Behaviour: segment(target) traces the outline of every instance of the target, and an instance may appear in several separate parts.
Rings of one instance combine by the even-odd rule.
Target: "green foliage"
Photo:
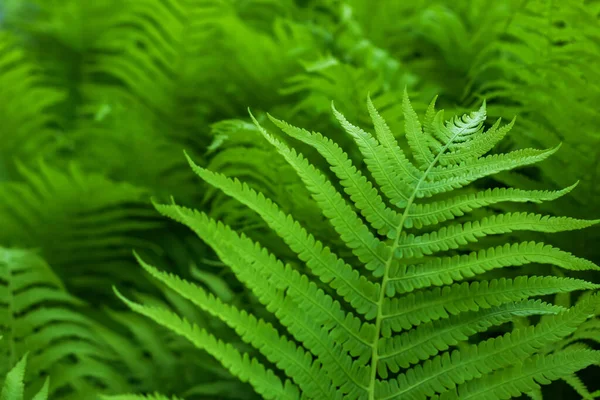
[[[4,336],[0,341],[0,376],[4,376],[13,365],[19,371],[7,376],[24,376],[29,392],[40,387],[50,376],[50,385],[46,389],[52,398],[72,399],[89,398],[100,392],[118,394],[129,390],[148,391],[169,389],[176,392],[211,391],[206,383],[226,385],[227,375],[217,364],[188,361],[187,356],[202,360],[202,354],[156,327],[140,316],[124,311],[105,310],[99,314],[90,309],[83,301],[67,292],[63,284],[39,255],[29,251],[0,248],[0,284],[1,296],[0,331]],[[196,313],[188,312],[190,307],[180,298],[166,291],[167,301],[152,300],[157,304],[184,314],[197,324],[203,324],[203,318]],[[203,374],[205,383],[195,379],[191,372]],[[29,367],[24,375],[24,362],[24,356],[28,359]],[[219,327],[211,326],[211,330],[218,331]],[[140,295],[140,300],[152,298]],[[231,388],[241,388],[234,383]]]
[[[2,313],[0,317],[0,326],[4,337],[1,342],[2,368],[10,368],[16,364],[15,370],[7,375],[8,385],[22,384],[25,366],[28,361],[26,382],[31,382],[32,387],[40,387],[45,380],[44,375],[51,376],[50,387],[43,389],[51,395],[58,393],[75,398],[90,396],[97,390],[94,386],[100,384],[113,392],[122,390],[127,386],[122,376],[110,366],[116,361],[115,353],[109,352],[95,331],[95,322],[82,313],[83,302],[65,291],[64,287],[45,262],[36,255],[27,251],[2,249],[0,251],[0,275],[2,295]],[[7,371],[2,371],[3,376]]]
[[[597,295],[584,295],[569,309],[530,298],[599,288],[597,284],[573,278],[533,275],[524,270],[515,278],[488,279],[485,271],[533,262],[548,263],[568,269],[599,269],[597,265],[541,243],[523,243],[450,257],[456,250],[469,250],[470,244],[485,240],[486,236],[523,230],[554,232],[582,229],[600,222],[526,213],[495,214],[479,219],[440,225],[478,208],[503,201],[549,201],[570,191],[572,187],[556,193],[510,189],[481,192],[470,197],[451,194],[480,178],[544,160],[558,149],[524,149],[502,154],[485,155],[504,135],[497,124],[485,131],[486,103],[476,112],[443,121],[443,111],[435,112],[433,101],[422,125],[405,92],[403,102],[406,138],[413,157],[408,158],[369,98],[368,107],[376,132],[375,136],[349,123],[334,107],[333,112],[345,131],[354,139],[365,160],[371,178],[361,173],[337,144],[319,133],[312,133],[271,117],[271,122],[289,136],[315,148],[329,164],[342,190],[303,156],[254,121],[261,134],[296,171],[324,215],[359,262],[353,267],[306,231],[302,224],[263,194],[239,181],[189,162],[198,176],[257,213],[284,241],[307,268],[298,269],[274,256],[267,248],[204,213],[176,205],[155,205],[159,212],[187,225],[215,250],[216,254],[277,318],[281,328],[260,317],[225,302],[200,287],[139,260],[148,273],[202,309],[226,323],[259,353],[246,353],[165,308],[131,302],[117,292],[130,307],[184,337],[219,360],[229,370],[265,398],[420,399],[430,397],[505,398],[530,392],[600,361],[600,352],[557,347],[549,355],[544,350],[575,334],[600,306]],[[551,314],[536,325],[520,327],[516,322],[512,331],[484,340],[473,336],[521,317]],[[446,200],[436,201],[440,194],[446,194]]]
[[[42,163],[36,171],[22,167],[18,168],[25,181],[0,185],[0,192],[3,200],[0,206],[0,215],[5,229],[0,234],[0,240],[5,244],[41,248],[47,260],[53,265],[68,284],[85,291],[100,291],[110,287],[116,276],[124,277],[123,269],[127,270],[127,265],[131,265],[129,255],[132,247],[151,248],[152,244],[140,237],[138,233],[157,228],[160,224],[148,208],[148,191],[123,183],[114,182],[98,174],[87,174],[73,164],[67,171],[58,170]],[[134,276],[128,279],[134,281],[139,279]]]
[[[580,290],[547,294],[533,295],[484,308],[491,282],[512,290],[554,282],[597,282],[599,227],[548,234],[598,216],[598,84],[600,3],[596,0],[511,0],[496,2],[477,0],[131,0],[1,0],[0,11],[0,254],[11,254],[10,263],[0,263],[0,289],[35,275],[30,308],[15,314],[6,301],[29,291],[0,298],[0,351],[0,381],[28,353],[24,396],[32,399],[50,376],[49,398],[60,400],[122,395],[194,399],[255,399],[261,396],[227,370],[231,368],[250,379],[250,370],[263,368],[264,384],[288,389],[311,381],[292,367],[272,361],[278,350],[301,346],[314,364],[351,354],[344,362],[365,362],[335,325],[319,325],[322,319],[288,321],[283,314],[302,307],[277,280],[259,294],[230,264],[248,263],[206,236],[220,234],[258,256],[249,243],[260,243],[272,257],[297,274],[324,301],[337,301],[352,328],[359,320],[367,333],[376,319],[385,258],[398,233],[398,264],[390,264],[385,296],[403,300],[399,307],[449,293],[448,309],[437,303],[434,315],[417,311],[384,327],[394,332],[387,344],[403,349],[417,337],[436,338],[403,351],[403,358],[379,361],[381,373],[395,379],[465,347],[546,322],[583,302]],[[507,397],[522,390],[533,399],[598,398],[597,367],[582,368],[589,351],[599,350],[599,318],[589,318],[573,333],[537,351],[523,363],[490,370],[438,396]],[[441,122],[478,107],[486,99],[485,134],[474,133],[442,153],[417,192],[413,190],[447,134]],[[201,287],[209,297],[231,307],[228,322],[220,319],[138,268],[132,249],[148,265]],[[113,285],[130,301],[178,316],[202,331],[214,348],[202,350],[182,336],[131,310],[113,293]],[[333,332],[335,353],[324,354],[302,327],[316,327]],[[281,347],[269,350],[230,325],[234,322],[255,326]],[[157,206],[176,221],[161,217],[151,204],[166,204],[172,196],[182,206]],[[310,134],[280,121],[267,119],[268,114],[324,134]],[[558,376],[552,368],[559,363],[581,372]],[[462,291],[482,294],[475,303],[463,303]],[[446,117],[436,114],[428,101],[435,96]],[[65,356],[52,369],[43,355]],[[21,319],[36,314],[36,332]],[[287,135],[262,135],[278,125]],[[428,320],[405,329],[415,315]],[[206,223],[202,236],[187,228]],[[226,358],[215,358],[215,348],[226,348]],[[259,126],[248,119],[247,108],[254,110]],[[561,381],[539,390],[536,386],[557,378]],[[373,105],[365,108],[362,101],[368,93]],[[182,151],[198,166],[190,169]],[[331,114],[332,100],[341,114]],[[340,131],[338,118],[351,134]],[[405,87],[414,95],[405,100]]]

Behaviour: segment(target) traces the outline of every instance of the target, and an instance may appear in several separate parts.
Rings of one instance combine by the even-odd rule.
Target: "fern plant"
[[[531,191],[514,188],[487,189],[474,195],[460,195],[460,189],[483,177],[542,161],[558,150],[559,146],[546,150],[524,149],[505,154],[485,155],[509,132],[515,121],[503,126],[498,121],[485,131],[486,103],[477,111],[444,122],[443,111],[435,112],[435,100],[430,104],[422,125],[405,92],[403,103],[406,138],[413,157],[409,159],[369,99],[367,104],[375,129],[375,136],[351,124],[334,107],[333,112],[345,131],[355,140],[371,177],[357,169],[342,148],[319,133],[312,133],[271,117],[271,121],[288,135],[315,148],[330,165],[342,190],[295,150],[254,121],[260,131],[295,170],[354,257],[346,261],[318,241],[291,216],[282,212],[277,205],[245,184],[190,163],[197,175],[256,212],[286,243],[304,265],[299,269],[272,255],[268,249],[201,212],[173,205],[155,205],[162,214],[186,224],[208,243],[236,275],[277,318],[277,323],[268,322],[217,298],[200,287],[139,261],[150,274],[233,328],[256,352],[244,353],[165,309],[124,300],[131,308],[159,322],[206,350],[243,381],[247,381],[266,399],[339,399],[506,398],[536,391],[543,385],[600,362],[600,353],[581,345],[558,346],[598,311],[599,297],[587,292],[569,309],[535,297],[598,289],[598,284],[562,276],[521,274],[513,278],[487,278],[488,271],[534,263],[548,264],[569,270],[599,270],[595,264],[545,244],[532,242],[512,243],[469,252],[473,244],[483,245],[488,235],[509,234],[514,231],[561,232],[589,227],[599,221],[521,213],[493,214],[477,219],[466,218],[474,211],[502,202],[541,202],[555,199],[569,192],[573,187],[558,191]],[[500,328],[523,317],[545,315],[537,325],[515,324],[508,333]]]

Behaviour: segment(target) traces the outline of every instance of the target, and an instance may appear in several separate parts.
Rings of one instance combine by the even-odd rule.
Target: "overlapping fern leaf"
[[[60,137],[55,129],[60,122],[54,109],[63,99],[64,95],[61,91],[51,87],[45,80],[42,72],[26,51],[18,46],[18,41],[14,35],[3,30],[0,34],[0,101],[1,107],[0,116],[4,122],[3,131],[0,135],[0,181],[13,178],[15,171],[14,163],[17,159],[24,163],[28,163],[40,156],[51,154],[62,145]]]
[[[83,302],[67,292],[58,278],[39,255],[25,250],[0,248],[0,333],[3,337],[0,341],[0,377],[8,373],[6,380],[11,396],[21,393],[19,382],[26,384],[26,394],[37,392],[50,394],[51,398],[72,399],[90,398],[101,389],[113,393],[129,389],[127,379],[117,367],[117,356],[96,332],[97,323],[83,313]],[[27,373],[23,372],[27,362]],[[20,397],[8,397],[12,400]]]
[[[75,164],[71,164],[68,171],[62,171],[41,162],[37,171],[22,166],[18,169],[26,182],[6,182],[0,185],[0,194],[3,200],[0,206],[0,216],[3,228],[0,232],[0,242],[6,245],[34,248],[41,248],[43,257],[49,262],[67,285],[86,292],[93,291],[97,296],[107,291],[116,280],[131,282],[140,281],[137,275],[131,276],[130,248],[152,249],[154,245],[142,235],[162,225],[156,218],[147,200],[147,190],[125,183],[112,181],[99,174],[86,173]]]
[[[559,146],[545,150],[524,149],[505,154],[486,155],[508,132],[514,123],[501,126],[499,121],[485,131],[486,108],[446,121],[431,103],[422,124],[405,94],[402,104],[409,158],[369,99],[367,105],[375,130],[374,135],[354,126],[334,108],[335,117],[358,146],[368,170],[365,174],[355,167],[345,151],[328,138],[270,118],[285,134],[315,148],[329,164],[339,186],[298,152],[254,121],[262,134],[298,174],[327,219],[354,256],[344,258],[317,240],[291,215],[284,213],[277,204],[240,181],[198,166],[190,160],[193,169],[202,179],[256,212],[298,257],[292,260],[277,259],[268,249],[269,243],[260,244],[205,214],[175,205],[156,205],[159,212],[191,227],[279,321],[267,320],[217,298],[199,286],[157,269],[140,259],[140,263],[150,274],[235,330],[255,351],[243,351],[164,308],[123,299],[134,310],[149,317],[186,338],[218,359],[223,365],[267,399],[422,399],[434,396],[445,398],[506,398],[536,391],[540,386],[600,362],[600,353],[585,347],[562,346],[548,352],[548,348],[577,334],[578,328],[599,310],[600,298],[587,292],[572,308],[550,303],[539,297],[559,293],[596,290],[600,284],[553,275],[531,275],[524,266],[520,275],[512,278],[486,278],[486,271],[530,264],[548,264],[568,270],[599,270],[595,264],[550,246],[535,242],[509,243],[469,253],[470,244],[484,245],[488,236],[526,230],[547,233],[587,228],[599,221],[547,216],[522,212],[499,214],[492,212],[478,220],[473,212],[501,202],[538,202],[554,200],[573,188],[544,192],[505,187],[462,196],[459,189],[492,174],[540,162],[556,152]],[[547,316],[535,325],[517,324],[508,332],[501,328],[526,316]]]
[[[12,396],[20,392],[14,390],[24,385],[28,400],[35,392],[47,393],[53,399],[93,399],[100,393],[112,394],[128,391],[153,391],[159,388],[164,391],[181,392],[189,390],[192,385],[189,376],[184,376],[182,370],[191,375],[194,369],[192,363],[184,365],[177,358],[183,351],[196,355],[199,364],[204,360],[199,350],[191,349],[189,344],[184,350],[174,348],[169,337],[171,333],[140,316],[129,311],[104,311],[114,323],[107,322],[100,313],[91,311],[84,302],[68,293],[61,282],[48,265],[38,254],[25,250],[0,248],[0,333],[3,337],[0,341],[0,387],[6,373],[6,383]],[[205,363],[203,376],[214,378],[215,366],[210,372],[210,363]],[[22,400],[19,397],[2,397],[2,400]],[[224,370],[220,374],[229,377]]]
[[[310,194],[292,168],[262,136],[254,124],[240,120],[225,120],[213,125],[214,140],[210,148],[207,167],[229,177],[242,180],[254,189],[261,192],[278,203],[283,211],[292,214],[320,240],[335,239],[335,233],[321,215],[317,204],[310,198]],[[210,211],[208,212],[211,217],[222,221],[233,228],[243,231],[257,240],[277,240],[277,235],[268,228],[260,216],[248,212],[245,206],[211,185],[207,185],[204,195],[204,203]],[[280,249],[287,248],[284,244]]]
[[[166,393],[188,399],[202,398],[217,394],[224,399],[249,399],[243,393],[253,393],[246,385],[240,382],[211,357],[182,337],[144,317],[129,310],[106,310],[109,320],[104,320],[102,326],[98,326],[97,331],[115,354],[119,354],[119,362],[124,365],[131,384],[129,391],[133,393],[151,393],[157,390]],[[132,296],[141,301],[170,310],[184,316],[188,320],[222,338],[241,341],[225,324],[212,318],[166,286],[159,283],[157,286],[162,290],[163,297],[141,292],[133,292]],[[234,297],[225,280],[195,268],[192,276],[223,300],[233,301],[237,304],[243,303],[246,296],[240,295]]]

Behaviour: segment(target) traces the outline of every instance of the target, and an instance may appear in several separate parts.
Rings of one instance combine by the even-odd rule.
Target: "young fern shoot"
[[[561,293],[596,290],[600,285],[578,279],[550,275],[489,278],[485,272],[533,263],[548,264],[568,270],[599,270],[595,264],[540,242],[517,242],[476,250],[472,246],[486,237],[519,231],[556,232],[586,228],[599,221],[540,215],[526,212],[498,213],[488,207],[500,202],[546,202],[567,194],[574,186],[555,191],[496,188],[466,194],[460,190],[477,180],[504,171],[540,162],[555,153],[560,146],[545,150],[525,149],[503,154],[485,155],[509,132],[515,121],[501,127],[500,120],[485,131],[486,105],[469,114],[444,121],[443,111],[435,111],[435,100],[430,104],[422,125],[405,92],[403,103],[406,141],[412,153],[408,156],[370,100],[366,103],[374,126],[374,135],[352,124],[334,106],[333,113],[345,131],[354,139],[366,165],[368,175],[358,169],[339,145],[319,133],[306,131],[271,117],[271,121],[287,135],[312,147],[328,162],[343,191],[302,155],[253,120],[263,136],[295,170],[321,210],[354,257],[347,261],[313,237],[293,216],[286,214],[272,201],[240,181],[200,167],[190,160],[191,167],[203,180],[257,213],[307,268],[305,273],[271,254],[266,247],[201,212],[174,205],[155,205],[159,212],[188,226],[200,236],[279,321],[283,329],[219,299],[203,288],[152,267],[140,259],[141,265],[156,278],[202,309],[225,322],[269,361],[262,361],[184,320],[170,311],[125,300],[130,307],[183,336],[212,355],[266,399],[355,399],[374,400],[442,398],[502,399],[538,390],[540,385],[563,378],[600,361],[600,352],[580,346],[565,346],[546,351],[570,336],[597,311],[600,301],[596,294],[586,293],[571,309],[552,304],[537,297]],[[480,335],[519,318],[540,315],[546,316],[536,325],[518,327],[494,337]],[[459,218],[486,209],[485,217]]]

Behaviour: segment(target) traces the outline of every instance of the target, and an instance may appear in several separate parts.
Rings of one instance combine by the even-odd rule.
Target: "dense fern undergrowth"
[[[267,399],[592,399],[600,397],[600,275],[599,149],[600,145],[600,1],[590,0],[423,0],[407,1],[385,0],[0,0],[0,400]]]

